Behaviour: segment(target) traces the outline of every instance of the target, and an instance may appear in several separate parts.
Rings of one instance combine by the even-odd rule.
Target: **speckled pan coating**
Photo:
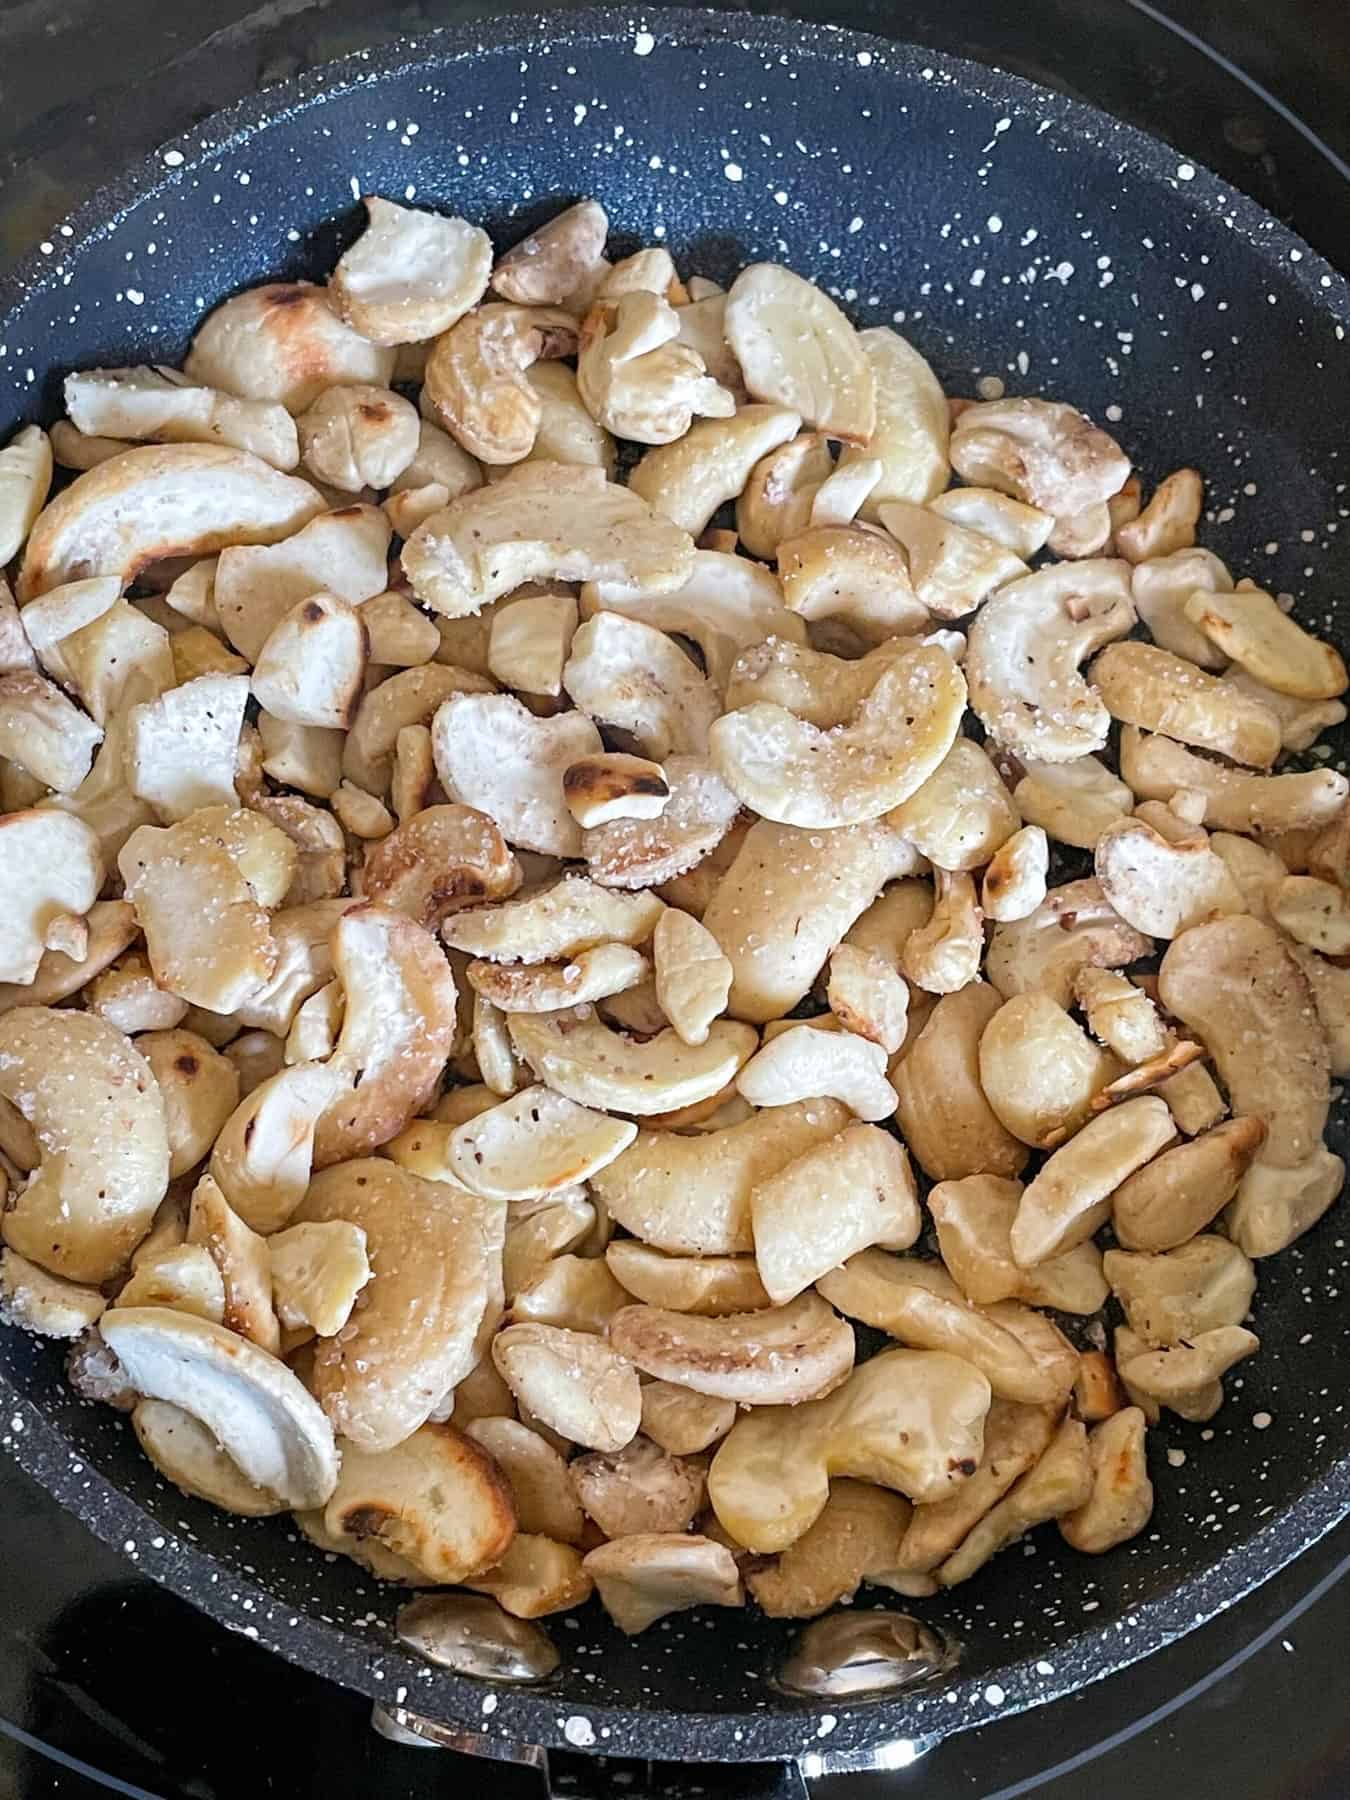
[[[114,183],[56,231],[0,290],[0,429],[57,412],[60,375],[72,365],[178,358],[203,308],[263,277],[323,273],[359,225],[355,197],[368,189],[462,212],[509,241],[564,200],[590,191],[607,205],[621,241],[667,241],[685,270],[724,276],[755,256],[778,257],[835,291],[862,323],[899,322],[956,393],[995,373],[1017,390],[1068,398],[1109,421],[1150,478],[1189,460],[1211,478],[1204,542],[1264,583],[1296,593],[1311,624],[1350,637],[1347,284],[1271,218],[1200,168],[1107,117],[1019,80],[884,40],[750,16],[612,11],[467,28],[343,62],[240,103]],[[1261,1268],[1256,1314],[1266,1347],[1228,1383],[1230,1400],[1211,1428],[1169,1421],[1150,1436],[1159,1504],[1148,1535],[1103,1560],[1080,1558],[1044,1532],[949,1598],[916,1607],[964,1641],[961,1668],[944,1689],[870,1705],[792,1703],[767,1685],[790,1628],[722,1610],[672,1618],[629,1645],[595,1609],[550,1623],[564,1666],[546,1691],[494,1693],[401,1655],[389,1630],[398,1599],[347,1564],[327,1563],[282,1523],[234,1521],[164,1489],[115,1414],[81,1405],[62,1384],[60,1355],[12,1332],[0,1334],[0,1444],[102,1537],[210,1614],[315,1670],[387,1701],[510,1738],[685,1760],[823,1755],[963,1728],[1071,1691],[1145,1654],[1231,1603],[1328,1529],[1350,1507],[1350,1365],[1343,1214],[1336,1210],[1296,1248]]]

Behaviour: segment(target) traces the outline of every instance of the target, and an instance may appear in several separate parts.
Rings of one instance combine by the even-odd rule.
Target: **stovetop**
[[[24,1476],[0,1463],[0,1800],[87,1800],[109,1791],[174,1800],[235,1800],[235,1796],[475,1796],[491,1784],[496,1800],[535,1800],[543,1786],[534,1772],[393,1744],[371,1731],[369,1703],[285,1664],[159,1589],[89,1535]],[[1350,1631],[1346,1608],[1350,1521],[1247,1600],[1155,1658],[1054,1705],[949,1739],[910,1768],[879,1775],[822,1776],[811,1791],[825,1800],[1015,1800],[1153,1800],[1174,1790],[1184,1800],[1346,1800],[1350,1793]],[[914,40],[1000,65],[1097,104],[1166,139],[1252,195],[1343,267],[1350,267],[1350,7],[1322,0],[1168,0],[1168,18],[1140,0],[787,0],[765,7]],[[113,170],[242,93],[353,49],[508,8],[458,0],[174,0],[29,0],[0,10],[0,265],[26,248]],[[669,1769],[553,1758],[555,1789],[578,1796],[769,1797],[777,1788],[769,1770]]]

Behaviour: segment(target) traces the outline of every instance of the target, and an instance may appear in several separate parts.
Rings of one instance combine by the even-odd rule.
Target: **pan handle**
[[[701,1787],[698,1764],[660,1764],[634,1759],[599,1757],[546,1750],[540,1746],[515,1743],[441,1724],[399,1707],[375,1703],[372,1714],[373,1729],[391,1741],[426,1749],[443,1748],[533,1771],[533,1786],[539,1800],[681,1800],[682,1795]],[[718,1792],[722,1800],[811,1800],[813,1777],[827,1772],[824,1758],[814,1757],[800,1761],[729,1765],[718,1770]]]

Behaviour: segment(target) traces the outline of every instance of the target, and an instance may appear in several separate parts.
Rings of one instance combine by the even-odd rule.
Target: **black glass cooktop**
[[[296,1670],[197,1614],[94,1540],[19,1472],[0,1462],[0,1800],[86,1800],[109,1791],[166,1800],[298,1797],[540,1796],[536,1772],[393,1744],[372,1731],[368,1703]],[[1152,1660],[1050,1707],[950,1739],[906,1770],[816,1779],[812,1791],[826,1800],[1010,1800],[1025,1793],[1052,1800],[1344,1800],[1350,1795],[1350,1522],[1246,1601]],[[820,0],[770,7],[919,41],[1012,69],[1117,113],[1208,164],[1284,219],[1340,266],[1350,268],[1350,6],[1335,0],[1170,0],[1167,17],[1142,0]],[[274,0],[257,7],[235,0],[0,0],[0,264],[21,252],[112,170],[240,94],[366,44],[503,9],[449,0]],[[555,1791],[580,1796],[772,1796],[782,1791],[771,1771],[657,1768],[554,1758]]]

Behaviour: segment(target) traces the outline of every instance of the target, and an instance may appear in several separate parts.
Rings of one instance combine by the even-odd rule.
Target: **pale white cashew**
[[[140,826],[128,839],[118,858],[119,869],[146,940],[151,967],[158,985],[196,1005],[224,1013],[235,1011],[260,991],[278,969],[278,955],[267,908],[280,900],[295,873],[296,851],[287,836],[256,813],[209,806],[166,828]],[[202,918],[211,919],[211,931],[202,932]]]
[[[591,1179],[591,1190],[616,1222],[653,1248],[682,1256],[741,1255],[753,1250],[752,1196],[755,1189],[804,1153],[834,1137],[848,1122],[848,1112],[838,1101],[819,1100],[757,1112],[741,1122],[692,1135],[641,1127],[633,1145]]]
[[[940,870],[967,871],[983,867],[1022,824],[1020,814],[986,751],[966,737],[958,736],[938,768],[909,798],[892,810],[889,822]]]
[[[672,754],[702,754],[707,751],[710,731],[721,709],[717,689],[665,633],[617,612],[601,611],[579,628],[573,639],[561,680],[574,704],[591,719],[628,732],[643,754],[661,762]]]
[[[62,950],[53,933],[61,933],[64,921],[85,918],[97,899],[104,880],[104,864],[96,836],[82,820],[57,810],[39,809],[0,814],[0,979],[23,987],[37,979],[45,952]],[[83,962],[88,953],[87,929],[82,943],[71,946],[77,953],[71,960]]]
[[[1115,1056],[1099,1048],[1059,1003],[1042,991],[1032,990],[1007,999],[985,1028],[979,1046],[980,1083],[990,1104],[1005,1127],[1024,1142],[1037,1148],[1051,1148],[1076,1130],[1090,1115],[1093,1098],[1122,1071]]]
[[[223,1296],[221,1324],[272,1354],[280,1355],[280,1327],[273,1308],[270,1254],[266,1241],[249,1227],[230,1206],[210,1173],[200,1176],[193,1190],[188,1217],[186,1239],[188,1246],[205,1248],[221,1277]]]
[[[927,502],[942,492],[950,476],[947,450],[950,430],[947,405],[940,383],[924,358],[902,335],[888,327],[876,327],[857,333],[857,341],[872,370],[875,393],[875,418],[872,432],[864,445],[844,449],[839,466],[846,470],[864,458],[880,460],[881,474],[861,506],[862,516],[877,521],[882,504],[893,501]]]
[[[665,905],[654,895],[644,892],[628,895],[598,885],[583,876],[570,875],[542,890],[521,898],[452,915],[443,924],[442,935],[446,943],[473,956],[497,962],[520,962],[528,965],[570,957],[605,944],[640,945],[650,938]]]
[[[964,486],[949,489],[928,501],[929,509],[941,518],[994,541],[1026,562],[1045,546],[1055,522],[1052,515],[991,488]]]
[[[587,1554],[582,1567],[593,1580],[604,1607],[618,1628],[634,1636],[668,1614],[704,1604],[739,1608],[745,1602],[736,1562],[729,1549],[704,1537],[681,1534],[635,1534],[601,1546]]]
[[[1350,952],[1350,906],[1345,891],[1338,883],[1313,876],[1291,876],[1275,882],[1268,891],[1267,902],[1271,919],[1297,943],[1327,956],[1343,956]]]
[[[133,953],[120,959],[92,980],[86,989],[84,1005],[86,1011],[106,1020],[128,1035],[171,1029],[180,1023],[188,1011],[187,1002],[157,987],[150,970],[148,960],[143,954]]]
[[[754,1188],[750,1202],[758,1272],[773,1305],[784,1305],[852,1257],[879,1244],[888,1249],[907,1249],[916,1241],[922,1224],[914,1178],[905,1151],[890,1135],[870,1125],[856,1123],[832,1140],[807,1152]],[[827,1280],[820,1291],[848,1311],[829,1291]]]
[[[345,996],[340,982],[333,980],[303,1001],[297,1009],[284,1043],[284,1062],[287,1068],[309,1062],[326,1062],[336,1047],[345,1014]]]
[[[880,521],[904,551],[915,598],[937,619],[953,620],[973,613],[998,589],[1029,574],[1025,560],[1001,542],[921,504],[893,498],[881,506]]]
[[[974,1473],[982,1457],[984,1417],[992,1400],[988,1382],[971,1364],[942,1352],[896,1350],[871,1358],[831,1395],[792,1409],[758,1407],[741,1418],[716,1452],[709,1474],[709,1496],[719,1520],[735,1541],[760,1554],[774,1554],[796,1541],[816,1521],[828,1500],[830,1476],[854,1476],[903,1493],[923,1505],[944,1499]]]
[[[898,1051],[906,1036],[909,1001],[909,988],[895,965],[879,952],[845,941],[830,956],[827,996],[831,1011],[846,1031],[876,1044],[889,1056]]]
[[[322,591],[356,606],[387,588],[387,557],[391,535],[388,521],[379,509],[357,503],[312,519],[278,543],[256,547],[230,547],[221,552],[214,579],[214,601],[220,627],[236,650],[250,662],[255,662],[272,630],[294,605]]]
[[[1279,1168],[1295,1168],[1318,1151],[1329,1109],[1329,1050],[1305,976],[1277,933],[1257,919],[1244,914],[1197,925],[1172,942],[1159,971],[1160,1002],[1207,1046],[1236,1115],[1262,1118],[1269,1132],[1260,1159]]]
[[[739,495],[754,465],[767,453],[795,437],[802,423],[800,413],[775,404],[742,406],[731,419],[700,419],[674,444],[649,449],[632,472],[628,487],[652,508],[694,536],[702,532],[719,506]]]
[[[52,477],[52,448],[46,433],[37,425],[29,425],[17,432],[0,452],[0,568],[11,562],[22,548],[47,499]]]
[[[616,296],[603,295],[585,319],[580,336],[577,374],[579,394],[597,422],[620,437],[646,444],[667,444],[684,435],[697,415],[727,418],[735,413],[737,397],[707,372],[701,355],[680,339],[680,317],[661,294],[637,289]]]
[[[714,1445],[728,1434],[737,1416],[736,1403],[697,1394],[686,1388],[660,1381],[649,1381],[642,1386],[642,1432],[671,1455],[693,1455]]]
[[[1350,794],[1350,780],[1331,769],[1268,775],[1254,774],[1215,763],[1160,735],[1147,735],[1127,725],[1121,735],[1120,764],[1122,777],[1138,798],[1166,800],[1179,789],[1196,789],[1206,797],[1206,821],[1211,827],[1232,832],[1272,832],[1323,827],[1336,815]]]
[[[358,1079],[356,1087],[337,1096],[321,1118],[315,1135],[314,1162],[318,1169],[370,1151],[396,1134],[433,1094],[449,1054],[455,1032],[456,994],[454,976],[433,937],[405,916],[368,902],[342,914],[332,936],[332,963],[345,991],[345,1015],[333,1063]]]
[[[884,668],[848,725],[825,735],[777,705],[756,704],[722,716],[710,732],[712,754],[720,775],[743,802],[774,822],[816,829],[862,824],[875,819],[912,795],[941,763],[956,735],[965,704],[965,684],[960,671],[940,649],[919,646]]]
[[[295,1225],[268,1238],[273,1297],[279,1322],[290,1331],[311,1330],[322,1338],[336,1335],[347,1322],[361,1290],[372,1277],[363,1228],[343,1221]]]
[[[773,560],[782,541],[797,536],[809,527],[815,494],[831,474],[835,466],[829,451],[828,438],[822,433],[803,432],[774,449],[755,463],[736,502],[736,526],[740,540],[751,556]]]
[[[175,670],[169,637],[165,629],[127,601],[119,599],[84,626],[72,632],[57,645],[60,678],[96,721],[106,727],[129,700],[160,693],[173,684]]]
[[[211,1174],[231,1206],[250,1227],[265,1235],[284,1227],[304,1197],[312,1174],[315,1133],[320,1119],[338,1096],[351,1088],[351,1074],[340,1066],[310,1061],[286,1067],[255,1085],[222,1125],[211,1155]]]
[[[981,882],[980,907],[985,917],[997,923],[1012,923],[1030,916],[1045,902],[1049,864],[1049,846],[1045,830],[1038,824],[1028,824],[1021,827],[1004,841],[989,860]]]
[[[899,546],[877,527],[854,525],[814,525],[799,535],[780,542],[776,562],[785,605],[809,624],[839,626],[873,647],[896,635],[922,631],[931,623],[929,614],[911,590],[908,561]]]
[[[412,344],[439,336],[482,298],[492,271],[492,248],[486,233],[462,219],[404,207],[382,198],[366,195],[367,223],[365,230],[338,262],[329,289],[345,322],[374,345]]]
[[[194,383],[174,369],[158,366],[79,371],[66,376],[63,395],[73,424],[87,437],[105,437],[130,442],[195,442],[221,444],[252,453],[281,471],[294,470],[299,460],[296,426],[285,408],[274,402],[241,399]]]
[[[1085,849],[1094,849],[1102,830],[1132,810],[1133,798],[1130,789],[1093,756],[1084,756],[1062,763],[1021,759],[1024,773],[1013,789],[1013,798],[1027,823],[1041,827],[1051,839]]]
[[[298,530],[320,510],[321,498],[307,483],[281,473],[247,453],[207,444],[138,447],[78,477],[39,517],[29,535],[17,591],[22,603],[63,583],[97,575],[115,575],[125,583],[164,555],[204,555],[228,545],[270,544]]]
[[[760,1278],[755,1259],[748,1256],[670,1256],[633,1238],[615,1239],[606,1249],[605,1258],[610,1271],[631,1298],[668,1311],[714,1316],[754,1311],[772,1304]]]
[[[1350,682],[1343,659],[1333,646],[1309,634],[1281,609],[1270,593],[1248,586],[1228,593],[1195,593],[1185,604],[1186,617],[1225,655],[1275,691],[1306,701],[1332,700],[1344,692]]]
[[[531,1321],[603,1337],[616,1314],[632,1300],[599,1256],[569,1254],[551,1258],[527,1283],[516,1287],[511,1299],[510,1323]]]
[[[984,1093],[979,1074],[979,1049],[983,1032],[1000,1009],[1000,994],[986,983],[976,980],[957,992],[942,997],[906,1051],[892,1064],[891,1077],[898,1096],[896,1117],[905,1140],[924,1171],[936,1181],[949,1181],[980,1174],[1015,1177],[1029,1160],[1026,1148],[1001,1122]]]
[[[732,978],[732,967],[710,932],[702,924],[677,908],[668,907],[657,921],[652,944],[657,998],[661,1009],[685,1044],[698,1045],[706,1042],[712,1023],[725,1009]]]
[[[935,903],[928,921],[914,930],[905,941],[899,967],[910,982],[928,992],[950,995],[977,979],[984,946],[983,925],[972,877],[965,873],[950,873],[939,867],[935,871]]]
[[[406,470],[419,449],[419,417],[411,403],[389,389],[370,386],[346,386],[327,389],[296,421],[305,470],[315,479],[345,493],[357,494],[366,488],[388,488]]]
[[[604,248],[609,226],[605,209],[596,200],[584,199],[552,218],[500,256],[492,270],[492,288],[507,299],[527,305],[563,304],[604,268]]]
[[[314,1400],[284,1363],[219,1325],[165,1307],[117,1308],[105,1315],[98,1329],[137,1393],[177,1405],[204,1425],[247,1479],[294,1509],[323,1505],[338,1481],[338,1459],[331,1428]]]
[[[613,299],[632,294],[652,294],[679,298],[682,287],[670,251],[663,246],[652,246],[637,251],[601,273],[595,299]]]
[[[772,571],[744,557],[713,550],[697,549],[690,578],[673,592],[649,596],[632,595],[618,583],[591,583],[582,589],[581,610],[586,618],[601,610],[612,610],[660,630],[689,638],[698,646],[709,678],[720,693],[726,689],[738,656],[771,637],[804,645],[807,630],[801,617],[784,606],[781,587]]]
[[[603,748],[599,732],[582,712],[563,713],[551,718],[537,718],[511,695],[459,694],[441,704],[431,726],[436,768],[447,793],[493,818],[508,841],[523,848],[568,857],[581,854],[581,830],[567,810],[563,796],[563,772],[581,757],[597,753]]]
[[[1108,503],[1098,503],[1077,514],[1057,518],[1046,545],[1058,558],[1079,559],[1098,556],[1109,548],[1112,537],[1112,517]]]
[[[620,1451],[637,1433],[641,1415],[641,1389],[636,1367],[620,1352],[595,1336],[548,1325],[530,1323],[509,1325],[493,1339],[492,1354],[496,1366],[519,1401],[539,1420],[572,1442],[601,1451]]]
[[[24,671],[0,677],[0,756],[6,757],[50,790],[77,797],[90,772],[91,761],[104,733],[57,687],[35,672]]]
[[[1347,715],[1346,706],[1338,699],[1308,701],[1279,692],[1234,663],[1225,673],[1225,684],[1241,691],[1275,716],[1279,723],[1282,748],[1287,751],[1303,751],[1309,749],[1324,732],[1344,722]]]
[[[328,387],[350,383],[390,384],[395,361],[392,350],[381,348],[344,324],[331,304],[327,289],[303,282],[268,284],[243,291],[217,307],[197,330],[184,370],[191,379],[248,399],[280,402],[292,415],[303,411]]]
[[[1150,953],[1152,942],[1124,922],[1106,900],[1095,877],[1050,889],[1044,903],[1021,921],[996,925],[989,946],[986,965],[987,979],[1006,997],[1040,988],[1066,1008],[1070,1003],[1076,972],[1086,966],[1118,968]]]
[[[1039,399],[1013,398],[974,404],[964,409],[955,424],[949,449],[952,465],[965,481],[996,488],[1064,520],[1104,503],[1122,487],[1130,472],[1129,462],[1112,438],[1069,405]]]
[[[847,1031],[820,1032],[803,1023],[785,1031],[751,1057],[736,1077],[738,1090],[752,1105],[769,1107],[828,1097],[841,1101],[862,1120],[888,1118],[896,1109],[896,1093],[886,1078],[887,1053],[881,1046]]]
[[[44,1338],[65,1339],[75,1338],[95,1324],[107,1305],[98,1288],[79,1285],[47,1272],[11,1248],[0,1249],[0,1321]]]
[[[245,674],[205,674],[171,688],[156,698],[130,707],[126,715],[124,756],[127,782],[132,793],[152,806],[163,823],[175,823],[202,807],[235,806],[235,764],[251,684]]]
[[[1068,1143],[1050,1156],[1021,1197],[1010,1240],[1015,1259],[1023,1268],[1030,1268],[1090,1237],[1109,1215],[1111,1194],[1130,1175],[1175,1139],[1177,1134],[1166,1104],[1154,1096],[1131,1099],[1089,1121]]]
[[[223,1449],[211,1431],[190,1413],[168,1401],[141,1398],[135,1406],[131,1421],[140,1446],[160,1473],[182,1491],[233,1514],[246,1517],[265,1517],[286,1510],[286,1504],[279,1496],[252,1483]]]
[[[452,618],[472,612],[529,581],[548,580],[622,582],[644,593],[664,593],[681,586],[692,572],[693,543],[688,533],[648,504],[635,476],[627,489],[606,482],[602,469],[539,463],[521,466],[501,481],[455,499],[419,526],[404,546],[401,560],[417,597],[434,611]]]
[[[461,668],[434,663],[404,670],[384,679],[364,696],[342,749],[342,771],[346,778],[370,794],[382,797],[390,790],[399,733],[413,724],[429,726],[441,704],[463,694],[492,695],[496,691],[490,679]]]
[[[550,1088],[583,1105],[640,1115],[667,1112],[720,1093],[734,1077],[755,1049],[756,1035],[751,1027],[724,1020],[714,1022],[703,1045],[685,1045],[672,1029],[640,1044],[608,1028],[587,1005],[552,1014],[517,1014],[508,1016],[509,1037],[516,1052]]]
[[[448,1164],[462,1185],[489,1198],[516,1201],[534,1199],[585,1180],[619,1156],[637,1137],[637,1125],[600,1114],[544,1087],[534,1085],[458,1126],[450,1140]]]
[[[500,1292],[500,1259],[506,1207],[419,1177],[382,1157],[345,1162],[320,1174],[311,1182],[294,1224],[342,1222],[364,1229],[373,1279],[341,1334],[320,1340],[314,1360],[314,1390],[338,1433],[371,1453],[394,1447],[420,1426],[478,1360],[477,1338],[486,1313]]]
[[[1282,733],[1277,715],[1247,692],[1154,645],[1132,641],[1109,646],[1094,659],[1089,675],[1112,717],[1257,768],[1268,768],[1280,752]]]
[[[66,419],[59,419],[50,426],[49,437],[54,460],[57,466],[83,472],[131,448],[125,441],[89,436],[80,432]]]
[[[1057,564],[1009,584],[983,606],[970,627],[965,669],[973,709],[993,738],[1014,751],[1051,763],[1069,762],[1104,747],[1111,718],[1081,674],[1078,665],[1092,652],[1129,631],[1135,620],[1126,564],[1108,559],[1093,559],[1069,565]]]
[[[1140,817],[1109,826],[1099,839],[1094,854],[1094,870],[1106,900],[1127,924],[1152,937],[1174,939],[1196,922],[1215,915],[1246,912],[1246,901],[1223,860],[1213,852],[1203,831],[1194,841],[1170,842]]]
[[[610,1343],[637,1368],[650,1375],[715,1398],[729,1399],[743,1405],[799,1405],[831,1392],[847,1379],[854,1363],[853,1330],[815,1293],[804,1293],[788,1304],[736,1315],[706,1317],[640,1305],[624,1307],[610,1323]]]
[[[746,386],[754,398],[792,408],[808,424],[829,436],[855,444],[868,444],[877,423],[876,374],[856,332],[835,303],[822,290],[780,265],[762,262],[743,269],[728,291],[724,333],[741,369]]]
[[[422,411],[445,427],[462,447],[489,468],[521,462],[533,451],[543,408],[540,396],[525,378],[525,370],[542,356],[573,352],[577,343],[575,322],[567,314],[551,309],[531,309],[493,303],[469,312],[437,340],[428,359],[421,396]]]
[[[1009,1299],[1083,1315],[1095,1314],[1105,1302],[1109,1291],[1102,1269],[1102,1255],[1090,1239],[1026,1271],[1012,1256],[1010,1236],[1022,1191],[1021,1184],[992,1175],[974,1175],[961,1180],[942,1182],[931,1191],[929,1202],[944,1263],[971,1302],[988,1307]]]

